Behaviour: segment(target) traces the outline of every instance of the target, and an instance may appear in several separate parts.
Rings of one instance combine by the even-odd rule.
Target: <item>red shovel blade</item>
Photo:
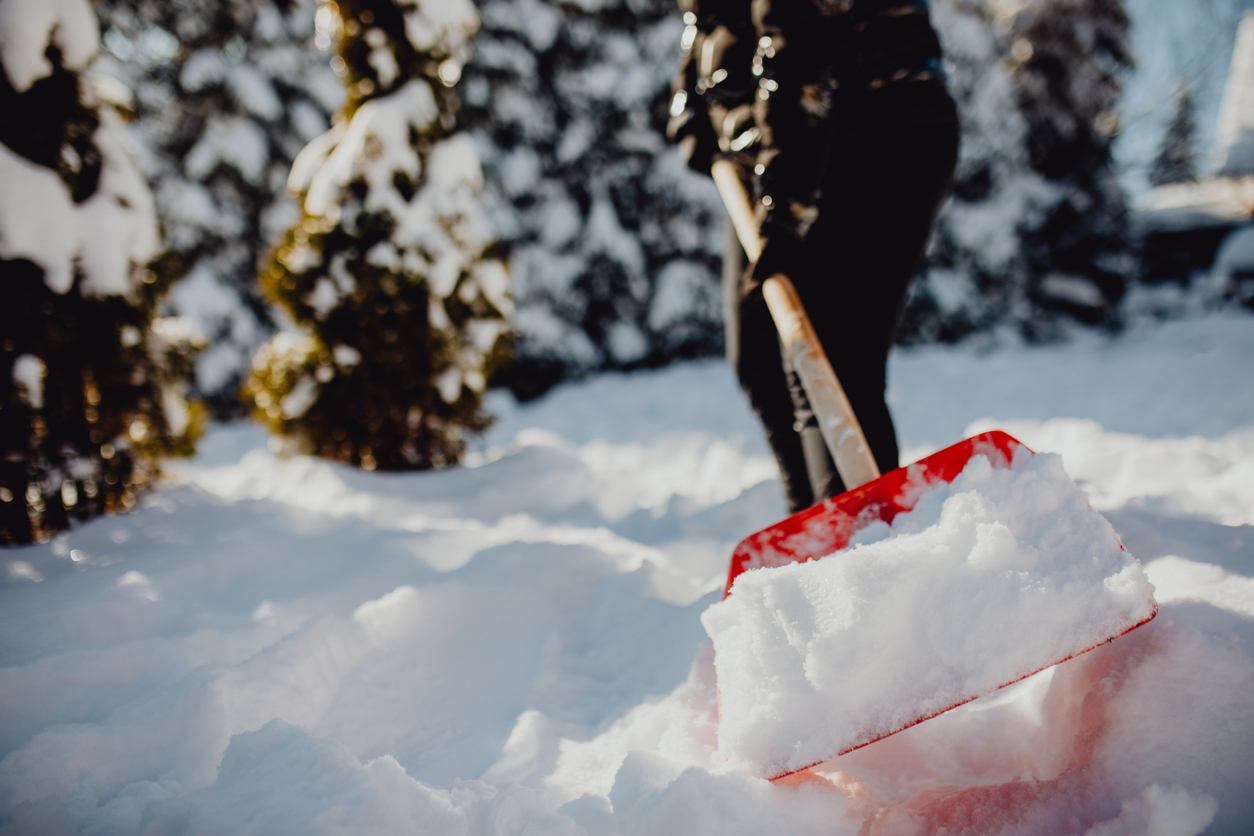
[[[937,483],[953,481],[975,455],[986,455],[994,468],[1009,468],[1016,450],[1025,445],[1002,431],[991,431],[964,440],[906,467],[893,470],[863,485],[817,504],[750,536],[738,544],[732,556],[724,597],[730,594],[736,578],[746,570],[763,567],[772,567],[819,558],[844,548],[855,533],[876,520],[891,523],[898,513],[911,510],[922,495]]]
[[[733,554],[724,596],[730,595],[737,577],[749,569],[778,566],[820,558],[846,547],[854,534],[877,520],[890,524],[899,513],[912,510],[923,494],[938,483],[954,481],[974,456],[986,455],[994,468],[1009,469],[1019,447],[1031,453],[1023,444],[1004,432],[992,431],[969,438],[906,467],[897,469],[859,487],[824,501],[748,537],[737,546]],[[893,730],[832,753],[833,757],[854,750],[945,712],[975,698],[967,697],[942,710],[922,715]],[[1068,660],[1115,638],[1111,638],[1040,667],[1036,672]],[[1126,626],[1118,635],[1123,635],[1153,619],[1158,610],[1156,602],[1148,617]],[[1028,674],[1014,677],[1000,688],[1025,678]],[[773,781],[794,773],[790,772],[768,777]]]

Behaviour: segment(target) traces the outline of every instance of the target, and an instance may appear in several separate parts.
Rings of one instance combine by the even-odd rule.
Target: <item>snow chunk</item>
[[[623,267],[629,277],[637,279],[645,274],[646,258],[638,238],[621,225],[616,208],[608,198],[603,197],[595,200],[590,209],[586,226],[585,251],[591,254],[602,254]],[[639,297],[636,286],[639,282],[633,282],[630,288],[634,296]]]
[[[274,718],[258,729],[231,736],[213,785],[178,802],[188,822],[188,832],[325,833],[398,834],[405,836],[422,833],[456,836],[467,833],[466,812],[458,807],[449,791],[434,789],[410,778],[396,759],[386,754],[362,765],[343,744]]]
[[[535,189],[543,174],[542,162],[539,156],[531,149],[523,147],[502,155],[496,167],[501,186],[507,195],[515,198]],[[575,212],[576,231],[580,222],[576,205]],[[556,243],[562,243],[573,236],[573,232]],[[556,201],[559,206],[570,201],[562,201]]]
[[[409,142],[410,127],[422,132],[439,114],[430,86],[420,78],[409,82],[391,95],[372,100],[359,108],[341,137],[336,130],[315,140],[296,158],[288,186],[297,190],[308,182],[305,210],[315,216],[324,216],[337,204],[340,190],[356,176],[362,176],[368,184],[372,198],[387,192],[396,193],[393,184],[394,174],[401,171],[416,181],[421,172],[421,161]],[[371,136],[377,140],[367,154],[367,141]],[[369,209],[397,209],[394,205],[373,206]],[[397,194],[394,202],[405,203]]]
[[[341,300],[341,296],[332,280],[324,276],[318,279],[313,290],[304,297],[304,301],[313,309],[316,318],[320,320],[325,319]]]
[[[12,370],[12,379],[20,394],[21,400],[33,409],[43,409],[43,383],[47,373],[46,365],[41,358],[30,354],[23,354],[15,359]]]
[[[44,576],[28,562],[24,561],[11,561],[8,566],[8,573],[11,580],[20,582],[24,581],[26,582],[39,583],[44,580]]]
[[[329,155],[343,138],[347,129],[342,122],[310,140],[294,159],[288,178],[287,189],[294,195],[298,195],[310,188],[314,177],[320,172]]]
[[[286,420],[293,420],[304,415],[316,400],[320,387],[314,378],[305,376],[301,378],[292,389],[281,399],[280,404],[281,413]]]
[[[170,386],[164,386],[161,391],[161,403],[168,430],[174,436],[183,436],[191,423],[191,413],[187,402],[180,391]]]
[[[860,531],[850,547],[821,560],[747,572],[736,581],[730,597],[706,610],[701,619],[714,643],[722,709],[718,753],[732,765],[762,776],[776,776],[813,765],[982,695],[1103,642],[1154,616],[1153,588],[1138,562],[1124,551],[1115,532],[1068,477],[1057,455],[1017,456],[1013,469],[993,469],[986,457],[976,456],[953,483],[936,486],[890,526],[877,522]]]
[[[647,338],[640,328],[633,323],[620,321],[614,323],[607,329],[606,342],[612,356],[617,362],[625,364],[639,360],[648,352],[649,346]]]
[[[4,183],[4,194],[0,199],[0,256],[7,259],[26,258],[43,268],[47,285],[56,293],[67,293],[73,282],[72,256],[78,248],[80,232],[75,209],[68,191],[53,171],[33,164],[9,151],[7,147],[0,143],[0,182]]]
[[[161,600],[161,595],[150,578],[138,570],[130,570],[122,574],[115,583],[117,588],[130,591],[138,597],[146,601],[155,602]]]
[[[186,158],[186,171],[197,179],[205,179],[220,162],[235,168],[249,183],[260,184],[269,155],[268,141],[263,130],[251,119],[239,117],[216,117],[211,120],[203,134]]]
[[[24,93],[38,80],[51,74],[54,69],[44,53],[53,43],[61,50],[63,67],[72,71],[84,69],[99,47],[99,29],[95,13],[88,0],[4,0],[0,5],[0,61],[11,84],[18,93]]]
[[[281,331],[260,347],[253,360],[254,370],[261,371],[268,367],[287,367],[292,368],[304,365],[317,346],[315,341],[309,334]]]
[[[206,341],[203,331],[198,322],[189,317],[179,316],[156,317],[152,322],[151,331],[154,338],[154,348],[158,350],[165,350],[172,347],[181,345],[193,348],[203,347]]]
[[[483,15],[490,29],[517,33],[523,35],[534,51],[540,53],[547,51],[557,39],[562,23],[561,13],[554,7],[538,0],[514,0],[510,2],[497,0],[483,5]]]
[[[576,368],[592,368],[600,361],[601,353],[584,331],[553,314],[547,307],[540,305],[519,306],[515,315],[514,324],[523,342],[532,346],[529,350],[537,354],[547,354],[562,360]]]
[[[98,188],[95,194],[77,209],[82,226],[81,255],[84,294],[100,296],[127,294],[135,284],[135,267],[146,263],[156,256],[160,248],[154,199],[145,179],[132,157],[130,141],[119,118],[112,110],[104,109],[100,113],[101,124],[93,137],[104,161]]]
[[[508,326],[504,320],[494,319],[471,319],[466,325],[467,342],[481,355],[489,352],[495,345],[500,336],[508,331]]]
[[[465,186],[477,191],[483,188],[483,176],[478,153],[473,140],[467,133],[461,133],[438,143],[432,148],[428,164],[430,182],[443,188],[450,190]]]
[[[100,126],[94,138],[104,162],[97,191],[77,210],[83,225],[82,261],[84,294],[96,296],[123,296],[135,286],[135,268],[155,257],[161,247],[157,234],[157,209],[147,183],[132,156],[132,148],[121,119],[111,109],[100,111]]]
[[[278,119],[283,114],[283,103],[269,78],[256,67],[247,63],[229,63],[218,50],[201,50],[189,58],[184,67],[180,79],[184,87],[190,91],[198,91],[214,84],[223,84],[242,108],[260,118],[270,120]]]
[[[705,266],[697,262],[684,259],[677,259],[668,263],[658,274],[654,296],[648,312],[648,325],[653,331],[664,332],[691,317],[716,318],[720,312],[719,282]]]
[[[362,354],[356,349],[344,344],[337,344],[333,349],[333,355],[337,364],[343,368],[350,368],[357,365],[361,360]]]
[[[368,63],[376,70],[381,87],[387,88],[396,79],[400,72],[399,66],[394,53],[391,49],[383,46],[377,46],[367,56]],[[370,30],[380,32],[383,30]]]
[[[451,53],[466,45],[479,26],[479,18],[472,0],[420,0],[403,5],[406,37],[418,51],[436,51]]]
[[[1100,307],[1104,301],[1101,291],[1089,280],[1079,276],[1054,272],[1045,276],[1041,282],[1041,291],[1044,295],[1085,307]]]
[[[1214,607],[1254,619],[1254,578],[1231,573],[1219,566],[1190,560],[1174,555],[1167,555],[1147,563],[1146,572],[1156,589],[1156,599],[1162,604],[1186,601],[1204,602]]]
[[[1197,836],[1210,826],[1218,810],[1218,802],[1206,793],[1195,793],[1180,787],[1167,788],[1154,784],[1145,788],[1137,798],[1123,803],[1120,816],[1090,828],[1084,836],[1136,836],[1140,834],[1160,834],[1164,836]]]
[[[512,311],[512,301],[509,296],[509,274],[504,264],[498,260],[492,259],[487,259],[476,264],[473,270],[473,278],[485,296],[497,310],[508,316]]]
[[[462,371],[456,366],[449,366],[441,374],[434,378],[434,382],[441,397],[445,402],[450,404],[454,403],[460,398],[463,381]]]
[[[130,155],[129,143],[118,117],[109,109],[100,111],[101,123],[93,138],[104,160],[98,190],[87,200],[76,207],[61,179],[51,170],[33,164],[0,145],[0,181],[5,187],[0,197],[0,258],[27,258],[43,269],[45,282],[56,293],[67,293],[73,284],[76,261],[84,277],[83,293],[101,296],[126,294],[134,285],[134,266],[148,262],[157,252],[159,246],[153,197]]]

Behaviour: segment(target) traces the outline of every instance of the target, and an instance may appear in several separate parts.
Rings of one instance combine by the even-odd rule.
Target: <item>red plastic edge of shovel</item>
[[[890,523],[898,514],[912,509],[922,494],[938,483],[951,481],[959,475],[973,457],[984,454],[995,468],[1009,468],[1018,449],[1031,450],[1008,434],[1000,431],[989,431],[964,440],[908,466],[891,471],[868,483],[817,504],[744,539],[733,552],[723,597],[731,594],[736,578],[749,569],[813,560],[843,549],[855,533],[876,520]],[[1145,619],[1106,640],[1004,683],[996,691],[1097,648],[1151,621],[1159,613],[1156,601],[1152,613]],[[839,752],[835,758],[871,744],[972,701],[983,695],[973,695],[895,730]],[[773,781],[799,773],[825,762],[829,758],[767,779]]]
[[[724,597],[730,594],[736,578],[747,569],[813,560],[844,548],[855,533],[877,519],[890,524],[897,514],[911,509],[926,490],[941,482],[953,481],[975,455],[986,455],[993,467],[1009,468],[1017,449],[1026,446],[1002,431],[991,431],[968,438],[908,466],[891,471],[865,484],[819,503],[748,537],[738,544],[732,555]]]

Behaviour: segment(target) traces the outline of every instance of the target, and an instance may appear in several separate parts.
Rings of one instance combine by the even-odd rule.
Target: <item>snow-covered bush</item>
[[[133,160],[120,116],[111,103],[126,101],[126,88],[90,68],[100,43],[97,19],[88,0],[0,0],[0,300],[0,543],[15,544],[42,539],[76,519],[133,506],[137,491],[155,474],[155,455],[190,452],[198,417],[182,397],[188,350],[195,340],[181,320],[153,319],[158,300],[174,275],[169,259],[157,258],[159,243],[152,194]]]
[[[284,189],[291,163],[304,144],[327,130],[329,114],[343,103],[343,89],[328,65],[328,56],[314,47],[315,0],[199,0],[193,3],[172,3],[167,0],[98,0],[107,63],[137,92],[137,118],[131,131],[142,148],[140,160],[153,187],[167,247],[177,253],[186,276],[172,291],[166,305],[172,312],[192,318],[212,344],[197,360],[195,387],[220,415],[239,411],[238,390],[253,350],[274,331],[273,316],[257,284],[257,273],[280,234],[298,220],[298,211]]]
[[[508,254],[517,308],[518,356],[507,383],[522,396],[538,394],[558,379],[598,369],[657,365],[679,357],[718,352],[722,343],[718,271],[725,239],[722,207],[711,181],[687,170],[664,137],[671,78],[676,69],[682,24],[674,0],[483,0],[483,24],[462,87],[467,117],[481,140],[488,185],[486,198],[497,234]]]
[[[318,43],[336,50],[330,64],[347,86],[348,102],[330,131],[313,140],[297,157],[288,183],[301,202],[301,221],[285,233],[262,279],[265,289],[301,327],[301,333],[280,332],[256,354],[245,390],[259,418],[304,449],[372,469],[426,468],[456,462],[462,453],[464,434],[487,426],[479,404],[488,377],[505,356],[508,277],[503,265],[489,256],[494,241],[479,198],[483,178],[474,141],[464,132],[455,132],[457,99],[454,88],[470,52],[469,40],[479,25],[471,0],[344,0],[324,3],[317,10]]]
[[[1121,74],[1131,65],[1126,43],[1128,22],[1120,0],[936,0],[931,9],[946,52],[952,90],[962,117],[962,149],[953,199],[943,211],[926,267],[912,290],[901,337],[907,343],[960,339],[972,333],[1002,328],[1028,338],[1050,338],[1064,332],[1068,322],[1115,325],[1117,306],[1135,264],[1128,251],[1125,202],[1111,166],[1110,146],[1118,125],[1114,112]]]

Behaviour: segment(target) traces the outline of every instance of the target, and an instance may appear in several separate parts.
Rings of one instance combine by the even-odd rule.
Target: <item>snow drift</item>
[[[933,834],[1246,835],[1254,821],[1254,530],[1232,514],[1254,504],[1250,415],[1254,413],[1254,318],[1187,322],[1109,342],[979,354],[944,348],[894,355],[891,392],[909,461],[955,438],[977,417],[1021,418],[1008,429],[1033,449],[1058,451],[1155,585],[1160,616],[1120,640],[776,785],[730,769],[716,759],[718,720],[713,652],[698,618],[719,596],[734,543],[785,515],[769,453],[731,375],[721,363],[684,364],[655,373],[595,378],[525,406],[493,400],[501,419],[469,466],[436,473],[380,474],[268,451],[263,434],[246,426],[217,428],[198,456],[132,514],[105,518],[0,557],[0,821],[4,834],[519,834]],[[1172,479],[1132,480],[1150,462],[1170,462]],[[1215,507],[1187,498],[1223,497]]]

